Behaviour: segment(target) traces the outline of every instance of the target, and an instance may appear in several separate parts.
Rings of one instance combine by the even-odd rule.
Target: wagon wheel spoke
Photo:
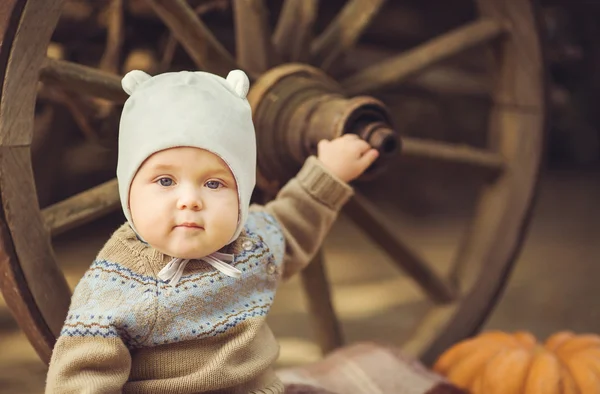
[[[343,338],[340,326],[335,314],[326,271],[324,263],[324,253],[321,248],[310,263],[301,273],[303,286],[308,299],[309,308],[311,313],[312,323],[319,344],[324,354],[328,353],[343,345]]]
[[[124,34],[123,0],[112,0],[108,6],[107,42],[105,51],[100,61],[99,69],[115,73],[119,72],[119,62],[123,42]]]
[[[80,129],[86,139],[95,143],[99,143],[100,138],[97,132],[92,125],[88,118],[89,113],[91,112],[88,106],[89,104],[77,96],[73,97],[73,94],[67,94],[67,92],[59,88],[55,88],[51,89],[46,86],[42,86],[38,92],[38,98],[50,101],[62,105],[68,109],[74,121]],[[47,129],[51,127],[51,124],[42,126]]]
[[[40,72],[40,79],[45,83],[50,84],[59,85],[63,88],[83,94],[106,99],[118,103],[122,103],[126,100],[127,95],[122,89],[120,76],[71,62],[46,58],[43,63]]]
[[[357,192],[344,208],[345,213],[356,223],[373,242],[377,244],[390,255],[398,266],[412,276],[413,278],[434,301],[441,303],[451,302],[458,297],[458,290],[446,280],[442,278],[432,269],[430,264],[425,261],[419,256],[407,245],[399,239],[384,221],[384,214],[380,211],[363,196]]]
[[[268,19],[268,10],[265,4],[264,0],[256,0],[252,1],[242,0],[235,0],[233,3],[235,26],[236,55],[239,66],[251,73],[256,74],[260,74],[279,63],[271,39],[271,32]]]
[[[278,53],[286,60],[294,62],[307,62],[310,50],[310,44],[313,38],[313,27],[317,16],[318,0],[306,0],[302,1],[292,0],[285,0],[273,35],[273,44]]]
[[[344,7],[323,33],[318,36],[313,42],[310,49],[311,62],[318,65],[323,70],[328,71],[334,66],[337,60],[349,49],[353,46],[382,6],[386,0],[351,0]]]
[[[449,67],[445,67],[435,66],[425,71],[406,81],[407,85],[417,87],[424,90],[438,94],[449,95],[456,97],[474,98],[480,100],[489,99],[490,90],[489,81],[484,77]]]
[[[234,59],[228,51],[224,48],[201,20],[196,15],[193,9],[189,6],[185,0],[147,0],[155,12],[185,49],[194,62],[200,69],[223,76],[226,76],[229,71],[238,67]]]
[[[117,179],[114,179],[109,181],[68,198],[43,209],[42,214],[46,227],[53,237],[61,233],[90,222],[102,216],[119,208],[120,204]]]
[[[491,176],[497,176],[505,169],[505,159],[501,154],[491,151],[472,147],[464,145],[451,144],[409,137],[402,138],[402,156],[408,158],[422,159],[444,163],[452,163],[463,164],[489,172]]]
[[[342,81],[344,87],[348,94],[361,94],[374,91],[381,88],[396,84],[414,75],[428,67],[476,46],[490,41],[498,37],[505,32],[504,26],[498,22],[490,19],[480,19],[450,32],[440,37],[435,38],[405,53],[391,58],[369,67]]]

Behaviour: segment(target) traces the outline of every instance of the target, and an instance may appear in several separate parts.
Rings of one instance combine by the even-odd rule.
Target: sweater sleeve
[[[46,393],[121,393],[123,386],[128,378],[131,365],[131,359],[128,349],[119,338],[111,337],[107,338],[95,337],[72,337],[61,335],[54,348],[46,383]]]
[[[130,305],[131,296],[126,288],[118,286],[118,281],[113,279],[118,273],[116,269],[105,262],[96,261],[75,288],[68,314],[52,354],[46,382],[46,394],[55,393],[120,393],[129,376],[131,365],[131,357],[128,346],[133,342],[128,330],[132,314],[136,314],[135,308]],[[143,306],[144,300],[138,300]]]
[[[283,278],[287,279],[307,266],[320,247],[344,203],[352,196],[353,190],[348,184],[340,180],[324,168],[321,163],[315,156],[311,156],[306,161],[298,174],[287,183],[280,191],[275,199],[263,206],[253,205],[252,210],[262,210],[274,217],[282,233],[285,243]]]

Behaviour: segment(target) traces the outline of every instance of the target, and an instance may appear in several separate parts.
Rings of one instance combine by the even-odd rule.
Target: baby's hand
[[[354,134],[346,134],[332,140],[321,140],[318,144],[318,159],[322,162],[323,166],[343,181],[348,183],[358,177],[377,159],[379,152],[371,147],[366,141]]]

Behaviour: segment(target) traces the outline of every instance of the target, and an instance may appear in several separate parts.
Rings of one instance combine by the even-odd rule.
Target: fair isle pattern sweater
[[[183,277],[175,287],[157,278],[157,272],[172,259],[140,241],[127,223],[116,231],[100,252],[75,289],[66,321],[54,349],[47,378],[46,393],[251,393],[281,393],[285,390],[273,371],[273,364],[278,356],[279,346],[265,320],[281,280],[289,277],[306,266],[317,250],[343,204],[352,195],[352,189],[326,171],[315,157],[310,157],[296,177],[288,182],[275,199],[264,206],[252,206],[244,230],[238,239],[220,251],[235,254],[233,265],[242,271],[242,277],[237,279],[226,276],[204,262],[194,261],[187,265]]]

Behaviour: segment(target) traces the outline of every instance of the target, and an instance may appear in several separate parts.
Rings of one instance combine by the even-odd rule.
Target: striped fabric
[[[281,369],[276,373],[286,386],[286,394],[442,394],[466,394],[466,392],[452,385],[442,377],[430,371],[418,362],[402,354],[398,349],[379,345],[372,343],[358,343],[333,352],[319,362],[305,366]]]

